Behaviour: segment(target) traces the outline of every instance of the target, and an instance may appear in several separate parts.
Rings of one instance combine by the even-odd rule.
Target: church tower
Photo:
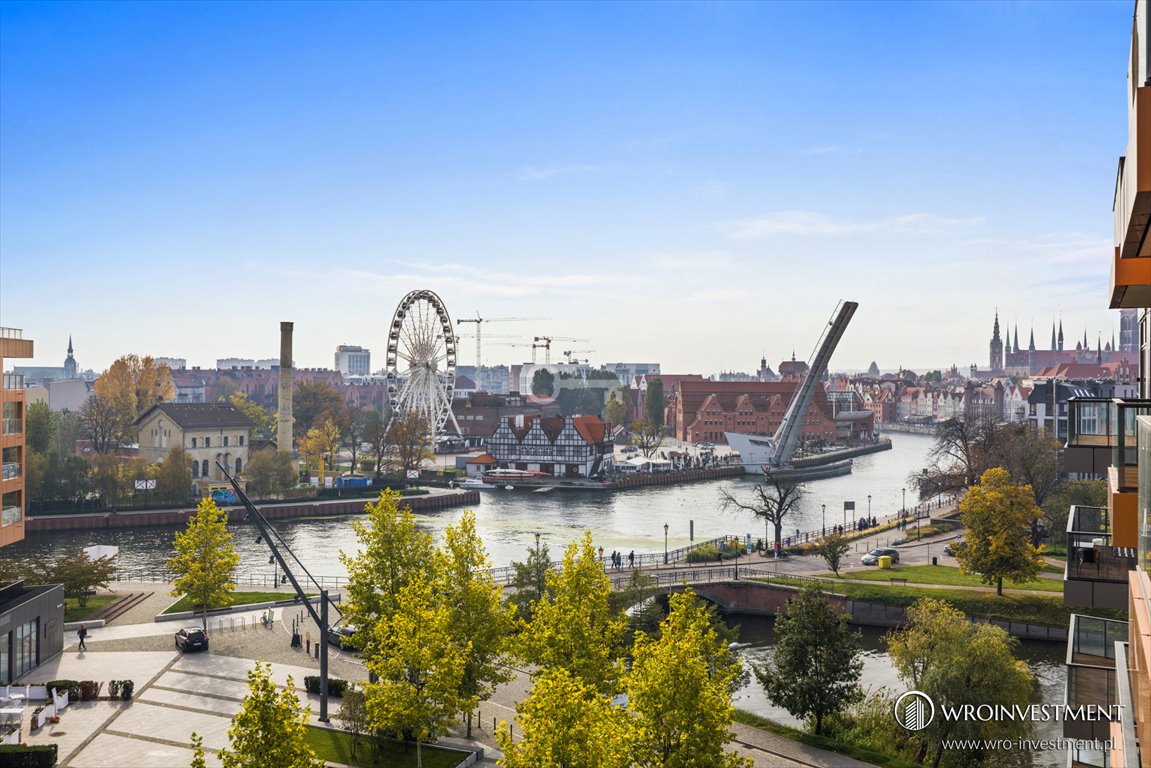
[[[67,351],[67,356],[63,366],[65,379],[72,380],[77,379],[77,364],[73,356],[73,348],[72,339],[70,335]]]
[[[1003,371],[1003,343],[1001,339],[997,309],[996,311],[992,339],[990,343],[990,367],[992,371]]]
[[[1117,351],[1133,353],[1138,353],[1138,310],[1131,308],[1120,309],[1120,330]]]
[[[1064,347],[1064,336],[1061,319],[1059,322],[1059,326],[1057,342],[1057,347],[1058,351],[1063,351]]]

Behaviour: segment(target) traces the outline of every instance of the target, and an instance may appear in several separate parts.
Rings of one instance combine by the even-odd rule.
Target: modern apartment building
[[[338,345],[335,354],[335,369],[345,376],[369,376],[371,372],[371,357],[370,350],[360,346],[348,345]]]
[[[1121,310],[1125,331],[1138,317],[1138,398],[1076,398],[1069,402],[1066,460],[1069,472],[1079,465],[1107,471],[1107,508],[1073,507],[1069,516],[1064,600],[1070,606],[1127,607],[1127,623],[1073,615],[1069,631],[1067,703],[1073,706],[1088,704],[1122,705],[1123,716],[1118,723],[1065,723],[1065,736],[1109,740],[1109,752],[1070,750],[1069,764],[1151,768],[1151,474],[1151,242],[1148,238],[1151,220],[1151,27],[1147,0],[1136,0],[1128,69],[1128,142],[1126,154],[1119,159],[1113,203],[1115,243],[1110,265],[1109,308]]]
[[[0,684],[7,684],[61,651],[63,644],[63,587],[59,585],[26,586],[20,581],[8,583],[0,582]],[[24,486],[26,402],[23,375],[4,372],[0,388],[0,408],[2,415],[0,434],[2,509],[0,513],[0,547],[22,540],[24,536],[25,490]],[[0,372],[5,371],[8,358],[33,358],[33,341],[24,338],[21,329],[0,328]]]

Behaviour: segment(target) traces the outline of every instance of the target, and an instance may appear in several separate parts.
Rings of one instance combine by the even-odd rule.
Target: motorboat
[[[492,490],[497,487],[484,482],[481,478],[475,477],[469,477],[457,483],[457,487],[464,490]]]

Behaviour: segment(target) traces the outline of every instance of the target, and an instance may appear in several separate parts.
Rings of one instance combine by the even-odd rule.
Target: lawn
[[[289,600],[293,598],[294,594],[290,592],[243,592],[237,591],[231,593],[232,602],[225,606],[216,605],[210,606],[209,610],[227,607],[231,607],[278,601]],[[187,611],[200,610],[199,605],[194,605],[188,596],[184,596],[171,606],[164,610],[162,614],[172,614]],[[313,597],[313,592],[308,594]]]
[[[993,589],[963,590],[895,586],[885,583],[854,582],[845,579],[838,581],[825,581],[820,584],[825,591],[846,596],[856,600],[889,605],[907,606],[921,598],[928,597],[947,602],[972,617],[1006,620],[1066,628],[1071,613],[1126,620],[1126,612],[1084,608],[1073,609],[1063,604],[1062,595],[1036,595],[1006,594],[999,597]],[[811,582],[804,580],[777,577],[760,580],[800,587]]]
[[[733,719],[737,722],[804,744],[854,758],[881,768],[921,768],[918,763],[894,757],[832,738],[789,727],[740,709],[735,709]]]
[[[320,758],[326,761],[368,768],[405,768],[416,766],[416,749],[413,744],[389,740],[381,740],[379,750],[374,753],[369,737],[365,737],[355,759],[351,755],[351,736],[345,731],[308,726],[305,739]],[[462,761],[464,753],[447,750],[424,744],[421,749],[423,765],[427,768],[454,768]]]
[[[79,607],[77,598],[65,598],[65,620],[69,622],[83,621],[103,610],[107,606],[118,599],[121,595],[111,594],[101,594],[88,597],[88,606]]]
[[[952,566],[911,565],[907,566],[894,566],[889,570],[854,570],[841,572],[842,579],[887,582],[892,578],[905,578],[912,583],[967,586],[988,588],[978,575],[963,573],[960,568]],[[1051,579],[1037,579],[1020,584],[1016,584],[1005,581],[1004,588],[1056,592],[1062,593],[1063,586],[1062,581]],[[821,575],[832,576],[828,573]]]

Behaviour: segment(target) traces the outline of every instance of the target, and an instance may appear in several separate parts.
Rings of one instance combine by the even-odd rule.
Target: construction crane
[[[575,354],[596,352],[595,350],[589,349],[580,349],[576,350],[566,350],[561,353],[566,357],[569,364],[581,362],[581,360],[573,360],[573,355]],[[582,362],[587,363],[589,361],[585,359]]]
[[[590,340],[585,338],[535,336],[533,342],[533,352],[532,363],[536,364],[536,355],[535,350],[542,347],[545,351],[545,364],[550,364],[550,346],[552,341],[586,342]]]
[[[549,320],[551,318],[529,317],[513,317],[491,318],[482,318],[477,311],[476,318],[466,318],[457,320],[457,324],[470,323],[474,323],[476,327],[476,367],[478,371],[482,364],[481,331],[483,323],[490,322],[529,321]]]

